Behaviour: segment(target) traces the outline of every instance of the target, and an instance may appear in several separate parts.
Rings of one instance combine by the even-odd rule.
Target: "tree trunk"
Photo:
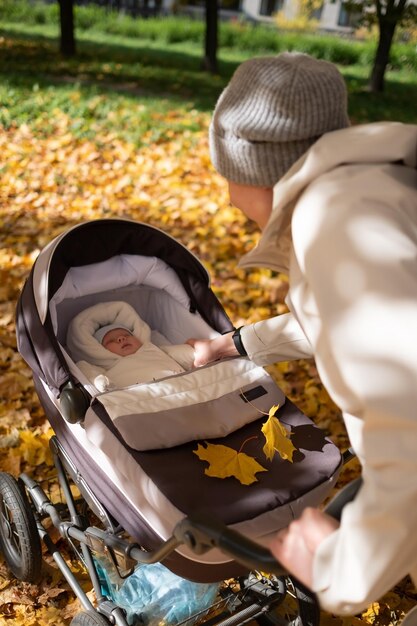
[[[132,17],[136,18],[138,16],[139,12],[139,0],[133,0],[132,4],[131,13]]]
[[[396,22],[391,19],[389,21],[383,18],[379,22],[379,39],[375,59],[369,82],[369,87],[370,91],[375,93],[384,91],[384,79],[386,68],[389,62],[390,52],[392,42],[396,26]]]
[[[206,28],[205,33],[205,54],[203,62],[203,69],[205,69],[212,73],[218,73],[217,55],[218,37],[218,0],[206,0],[205,3]]]
[[[67,57],[73,56],[76,54],[76,50],[74,32],[74,11],[73,0],[59,0],[60,16],[60,50],[61,54]]]
[[[149,0],[143,0],[143,8],[142,15],[146,20],[149,16]]]

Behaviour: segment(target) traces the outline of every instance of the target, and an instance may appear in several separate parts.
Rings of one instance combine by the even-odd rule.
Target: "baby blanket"
[[[84,310],[73,319],[69,325],[67,335],[67,346],[70,354],[74,361],[84,360],[96,366],[107,369],[115,365],[121,357],[112,353],[101,345],[93,335],[100,327],[110,324],[119,324],[125,327],[143,343],[149,342],[151,338],[151,328],[140,317],[130,305],[121,301],[115,301],[97,304]]]
[[[118,301],[107,303],[100,303],[84,310],[76,316],[69,326],[67,337],[67,345],[72,357],[77,361],[77,365],[89,380],[101,391],[123,387],[159,379],[168,376],[180,373],[193,366],[194,352],[190,345],[166,345],[159,348],[150,342],[151,330],[130,305],[124,302]],[[98,328],[109,324],[118,324],[129,329],[140,341],[143,345],[136,353],[128,356],[120,356],[109,351],[98,342],[94,335]]]

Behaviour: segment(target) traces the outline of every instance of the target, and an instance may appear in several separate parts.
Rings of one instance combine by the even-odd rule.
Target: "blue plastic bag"
[[[209,609],[217,595],[220,585],[219,583],[206,584],[191,582],[176,575],[160,563],[139,565],[131,575],[119,586],[112,581],[111,572],[98,561],[98,571],[104,594],[126,611],[126,618],[130,626],[159,626],[163,624],[175,625]],[[195,620],[190,620],[187,625],[191,625]]]

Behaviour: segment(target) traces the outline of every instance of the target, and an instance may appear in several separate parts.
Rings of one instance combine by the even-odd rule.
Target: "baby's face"
[[[143,345],[138,338],[131,334],[128,330],[120,328],[116,328],[109,331],[104,337],[102,343],[103,347],[112,352],[120,356],[125,356],[133,354]]]

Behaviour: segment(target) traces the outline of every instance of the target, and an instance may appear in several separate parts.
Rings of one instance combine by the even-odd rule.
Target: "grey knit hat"
[[[333,64],[313,58],[306,54],[285,52],[277,56],[251,59],[241,64],[222,93],[214,110],[209,133],[211,160],[217,171],[229,180],[237,183],[258,186],[272,187],[321,135],[327,132],[349,126],[347,110],[347,89],[342,76]]]

